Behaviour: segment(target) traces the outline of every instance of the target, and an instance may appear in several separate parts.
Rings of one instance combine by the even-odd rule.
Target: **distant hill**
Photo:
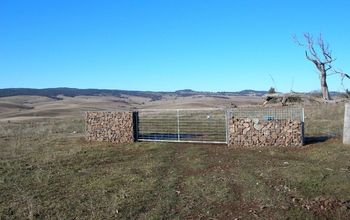
[[[243,91],[235,92],[218,92],[218,94],[230,96],[231,95],[250,96],[262,96],[268,93],[266,92],[268,91],[264,91],[250,90],[241,90]]]
[[[4,97],[22,95],[28,95],[43,96],[52,98],[57,99],[60,95],[69,97],[82,96],[114,96],[119,97],[122,95],[130,95],[149,98],[153,100],[161,99],[162,95],[156,92],[138,91],[117,90],[97,89],[87,89],[65,88],[49,88],[43,89],[21,88],[9,88],[7,89],[0,89],[0,97]]]
[[[194,91],[190,89],[180,90],[173,92],[163,92],[141,91],[115,90],[103,89],[86,89],[68,88],[62,87],[64,88],[49,88],[43,89],[21,88],[12,88],[0,89],[0,97],[4,97],[22,95],[30,95],[50,97],[50,98],[59,99],[59,96],[75,97],[76,96],[114,96],[119,97],[123,95],[128,95],[149,98],[154,101],[161,99],[163,95],[174,95],[182,97],[197,95],[211,96],[215,97],[224,96],[262,96],[268,92],[264,91],[246,90],[236,92],[212,92],[198,91]]]

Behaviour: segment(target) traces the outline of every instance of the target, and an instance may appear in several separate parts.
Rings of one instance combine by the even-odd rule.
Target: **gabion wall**
[[[303,145],[303,122],[299,120],[280,120],[282,119],[265,121],[257,119],[249,119],[251,118],[243,119],[236,118],[232,117],[229,123],[229,130],[228,128],[229,135],[228,146],[233,147],[254,148],[274,146],[279,147],[299,147]]]
[[[114,143],[129,143],[134,142],[134,130],[133,113],[131,112],[86,112],[85,116],[86,128],[86,139],[90,141],[104,141]]]
[[[237,108],[228,113],[227,134],[227,144],[231,147],[256,148],[263,147],[299,147],[303,145],[304,132],[303,113],[303,109],[299,108],[263,109],[241,109]],[[130,143],[135,141],[136,135],[138,128],[137,112],[86,112],[85,118],[86,124],[86,139],[90,141],[103,141],[115,143]]]

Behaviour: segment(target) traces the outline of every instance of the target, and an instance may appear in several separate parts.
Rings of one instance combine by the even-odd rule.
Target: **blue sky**
[[[304,50],[294,44],[291,35],[296,34],[300,36],[306,31],[314,34],[323,33],[325,40],[329,43],[337,60],[334,65],[350,73],[350,12],[350,1],[342,0],[312,0],[308,1],[296,0],[285,1],[261,0],[228,1],[214,0],[158,0],[93,1],[63,0],[0,0],[0,88],[19,87],[41,88],[56,87],[99,88],[137,90],[170,91],[181,89],[191,89],[203,91],[236,91],[246,89],[266,90],[273,85],[270,74],[274,79],[278,91],[310,91],[319,89],[319,80],[314,66],[304,58]],[[341,91],[340,78],[332,75],[329,79],[329,86],[331,91]],[[346,82],[345,86],[350,89],[350,82]]]

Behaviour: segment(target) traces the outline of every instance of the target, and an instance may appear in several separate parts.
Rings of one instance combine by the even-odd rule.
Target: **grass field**
[[[192,218],[201,219],[350,219],[350,147],[342,145],[341,140],[337,135],[333,138],[317,142],[317,137],[302,149],[280,149],[234,150],[222,145],[159,143],[139,143],[123,145],[112,145],[104,143],[87,143],[83,137],[84,125],[80,118],[69,118],[65,119],[42,119],[0,123],[0,219],[46,219],[50,218],[67,219],[97,219],[106,218],[129,219],[160,219],[164,218],[177,219]],[[342,110],[336,107],[329,113],[317,109],[313,114],[309,114],[305,124],[313,134],[323,134],[342,126],[339,121],[333,124],[327,123],[327,127],[317,124],[319,118],[341,117]]]

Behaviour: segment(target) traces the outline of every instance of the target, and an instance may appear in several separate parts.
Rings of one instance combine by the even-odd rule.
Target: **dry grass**
[[[33,119],[41,117],[52,118],[81,117],[84,111],[93,110],[105,110],[112,111],[117,109],[122,110],[127,110],[141,108],[156,109],[173,108],[171,109],[182,108],[193,108],[230,107],[232,102],[238,105],[256,104],[261,102],[261,97],[224,96],[226,99],[213,97],[199,96],[181,97],[166,95],[160,100],[156,101],[152,101],[148,98],[129,96],[116,97],[110,96],[88,96],[66,97],[60,97],[61,100],[52,99],[38,96],[22,96],[6,97],[0,98],[0,121],[11,120]]]
[[[218,219],[251,218],[270,219],[349,219],[350,180],[350,148],[341,144],[340,138],[334,138],[318,143],[311,144],[302,149],[275,149],[237,150],[229,149],[223,145],[205,145],[158,143],[139,143],[123,145],[112,145],[104,143],[88,143],[83,138],[84,125],[80,118],[70,119],[45,119],[0,123],[0,219],[46,219],[50,218],[69,219],[100,219],[107,218],[130,219],[160,219],[164,218],[177,219],[191,218]],[[313,135],[323,135],[324,125],[330,131],[341,126],[339,117],[343,111],[335,107],[333,111],[325,112],[319,109],[311,114],[307,113],[306,130],[314,128]],[[335,118],[334,124],[318,124],[320,118]]]
[[[343,131],[344,109],[344,104],[342,103],[340,104],[327,104],[309,105],[305,106],[305,121],[306,135],[311,136],[321,136],[319,135],[335,137],[336,136],[341,136]]]

